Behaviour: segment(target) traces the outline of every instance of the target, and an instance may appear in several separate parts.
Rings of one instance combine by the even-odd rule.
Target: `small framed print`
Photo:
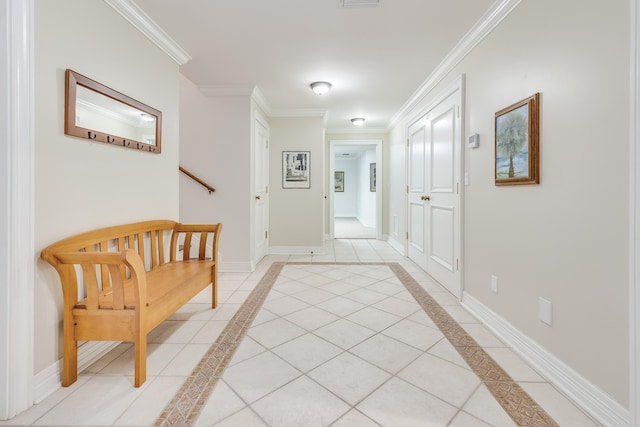
[[[282,185],[284,189],[306,189],[310,188],[310,177],[309,173],[310,159],[310,151],[283,151],[282,156],[282,165],[283,169],[282,174]]]
[[[370,192],[376,192],[376,184],[377,186],[376,179],[377,181],[376,172],[376,163],[370,163]]]
[[[530,184],[538,184],[540,179],[539,172],[540,168],[539,161],[539,116],[540,92],[531,96],[499,111],[495,115],[495,186]]]
[[[335,192],[344,192],[344,171],[335,171],[335,175],[334,182]]]

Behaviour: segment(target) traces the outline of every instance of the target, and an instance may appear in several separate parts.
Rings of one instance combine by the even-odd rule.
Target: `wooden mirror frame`
[[[161,150],[162,113],[155,109],[69,69],[66,69],[65,121],[65,134],[127,148],[159,154]],[[130,139],[121,136],[106,133],[93,129],[86,128],[76,125],[77,89],[78,85],[131,107],[151,116],[155,117],[155,144],[151,144],[146,142]]]

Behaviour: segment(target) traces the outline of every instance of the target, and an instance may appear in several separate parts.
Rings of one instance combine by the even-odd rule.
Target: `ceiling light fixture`
[[[314,93],[318,95],[323,95],[327,93],[328,93],[332,86],[330,83],[323,81],[318,81],[310,84],[310,86]]]
[[[141,117],[143,121],[145,121],[150,122],[154,120],[154,117],[152,115],[145,113],[141,113]]]
[[[352,118],[351,121],[355,126],[361,126],[364,124],[365,120],[364,118]]]

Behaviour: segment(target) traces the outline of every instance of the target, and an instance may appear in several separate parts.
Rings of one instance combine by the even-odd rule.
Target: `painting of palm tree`
[[[535,95],[510,106],[496,113],[495,122],[495,185],[506,185],[539,183],[539,98],[540,94],[536,93]]]
[[[528,176],[528,105],[524,105],[519,108],[499,117],[496,119],[497,159],[498,163],[497,168],[497,176],[500,178],[510,178]]]

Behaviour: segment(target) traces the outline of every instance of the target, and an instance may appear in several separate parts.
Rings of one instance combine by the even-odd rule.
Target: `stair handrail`
[[[208,184],[204,181],[193,174],[183,167],[179,165],[179,170],[186,175],[192,179],[197,182],[208,190],[210,195],[213,192],[215,192],[215,188]]]

